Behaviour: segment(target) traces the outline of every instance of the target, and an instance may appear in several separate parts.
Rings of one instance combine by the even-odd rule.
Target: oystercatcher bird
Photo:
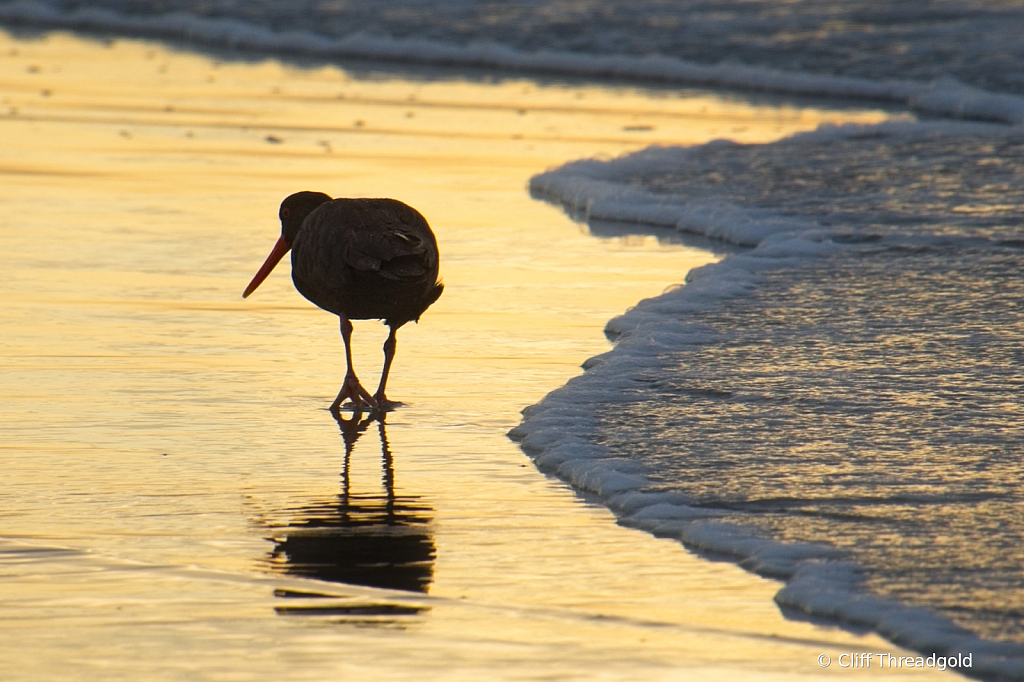
[[[402,403],[387,400],[385,387],[396,349],[396,331],[409,321],[417,321],[424,311],[440,297],[444,286],[438,279],[439,255],[435,237],[423,215],[405,203],[391,199],[333,199],[325,193],[306,191],[290,195],[280,205],[281,237],[242,295],[247,298],[263,281],[287,252],[292,251],[292,277],[296,289],[317,306],[338,316],[346,353],[347,370],[343,385],[330,409],[336,413],[348,398],[354,409],[366,408],[388,410]],[[381,319],[391,330],[384,344],[384,362],[378,390],[372,396],[360,383],[353,369],[351,350],[352,319]]]

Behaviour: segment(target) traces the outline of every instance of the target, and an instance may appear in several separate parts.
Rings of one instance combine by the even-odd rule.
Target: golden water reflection
[[[640,234],[586,235],[559,210],[527,197],[529,176],[572,158],[625,153],[653,143],[691,143],[727,135],[743,141],[765,141],[827,122],[881,120],[885,112],[786,106],[698,93],[510,80],[490,85],[450,76],[357,78],[337,66],[305,69],[274,62],[223,62],[139,41],[94,42],[60,34],[22,41],[0,33],[0,205],[0,373],[0,406],[3,528],[0,532],[0,648],[7,680],[209,679],[675,679],[683,669],[706,680],[755,676],[792,677],[819,674],[812,660],[820,651],[883,650],[884,642],[783,620],[771,600],[778,584],[688,555],[679,545],[616,526],[608,510],[583,503],[561,484],[542,476],[505,435],[522,409],[580,372],[580,362],[609,348],[601,332],[607,319],[721,256],[717,246]],[[305,188],[342,196],[395,196],[423,211],[439,239],[446,293],[403,337],[388,392],[408,405],[388,415],[386,448],[393,454],[395,532],[416,538],[395,563],[429,571],[429,593],[337,582],[311,568],[305,548],[289,553],[287,542],[316,527],[328,544],[350,541],[351,520],[371,507],[372,528],[388,528],[386,465],[370,431],[360,436],[347,469],[337,426],[326,411],[345,371],[336,321],[301,298],[281,269],[247,302],[238,295],[278,231],[277,208],[283,196]],[[278,611],[328,597],[334,606],[393,605],[409,629],[347,627],[319,618],[279,618]],[[356,327],[355,363],[369,377],[379,365],[384,327],[369,321]],[[322,568],[337,579],[345,571],[333,557]]]

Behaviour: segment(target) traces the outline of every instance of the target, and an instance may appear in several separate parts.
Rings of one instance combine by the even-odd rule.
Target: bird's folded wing
[[[426,275],[434,265],[432,251],[420,232],[425,228],[410,222],[423,221],[421,216],[403,204],[387,200],[352,200],[344,203],[332,203],[312,217],[316,224],[308,236],[319,240],[318,257],[326,261],[343,262],[350,268],[359,271],[374,271],[386,278],[399,280],[412,279]]]

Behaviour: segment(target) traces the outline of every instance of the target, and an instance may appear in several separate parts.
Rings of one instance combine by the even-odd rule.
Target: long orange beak
[[[243,298],[248,297],[266,278],[282,258],[290,249],[291,245],[286,242],[282,235],[275,245],[265,261],[252,280],[243,292]]]

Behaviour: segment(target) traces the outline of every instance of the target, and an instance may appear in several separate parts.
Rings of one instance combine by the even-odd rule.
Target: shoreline
[[[618,526],[609,510],[580,501],[569,488],[537,472],[506,435],[520,409],[579,372],[578,362],[608,347],[600,331],[611,316],[718,256],[651,237],[592,238],[555,208],[528,199],[525,180],[540,167],[603,151],[623,152],[663,140],[701,140],[731,126],[750,139],[770,139],[852,113],[780,111],[706,98],[658,101],[659,119],[639,95],[610,88],[543,87],[523,80],[483,88],[459,82],[359,81],[339,69],[297,70],[276,63],[224,64],[136,40],[103,44],[59,34],[28,43],[5,37],[5,138],[12,140],[0,168],[11,184],[4,248],[11,273],[5,287],[5,402],[8,525],[0,558],[8,574],[0,596],[15,606],[2,622],[4,658],[26,678],[264,679],[269,675],[301,680],[346,672],[381,679],[478,679],[482,672],[507,679],[673,679],[682,668],[709,678],[799,679],[821,674],[814,658],[824,651],[900,651],[879,639],[785,620],[770,599],[778,584],[692,555],[678,544]],[[347,452],[345,435],[325,410],[342,374],[336,323],[298,297],[285,273],[276,274],[247,302],[238,296],[280,229],[274,219],[280,197],[299,185],[344,187],[354,194],[397,195],[427,214],[441,245],[446,293],[418,325],[401,333],[391,390],[409,405],[387,416],[386,436],[367,430]],[[393,495],[407,503],[432,548],[427,596],[294,577],[269,564],[302,567],[274,548],[299,530],[352,513],[351,499],[386,501],[383,449],[391,453]],[[356,366],[369,376],[379,364],[381,327],[372,321],[356,326]],[[280,614],[326,597],[333,607],[296,618]],[[579,98],[603,103],[586,116],[571,109]],[[369,604],[396,606],[383,615],[366,613]],[[451,135],[453,110],[467,135]]]
[[[499,42],[475,41],[463,46],[427,38],[398,38],[357,32],[337,37],[306,30],[279,33],[256,23],[177,12],[151,16],[123,14],[110,10],[87,8],[62,12],[44,3],[27,2],[0,8],[0,19],[30,29],[71,30],[126,35],[145,39],[184,40],[186,49],[201,48],[243,50],[286,56],[335,60],[362,59],[463,68],[479,68],[518,72],[526,76],[549,75],[669,84],[686,87],[714,88],[815,97],[837,97],[888,104],[924,114],[1014,124],[1024,123],[1024,99],[1018,95],[988,91],[945,76],[931,80],[911,80],[886,74],[882,77],[823,74],[752,65],[726,60],[710,64],[664,55],[605,54],[554,50],[525,51]]]

